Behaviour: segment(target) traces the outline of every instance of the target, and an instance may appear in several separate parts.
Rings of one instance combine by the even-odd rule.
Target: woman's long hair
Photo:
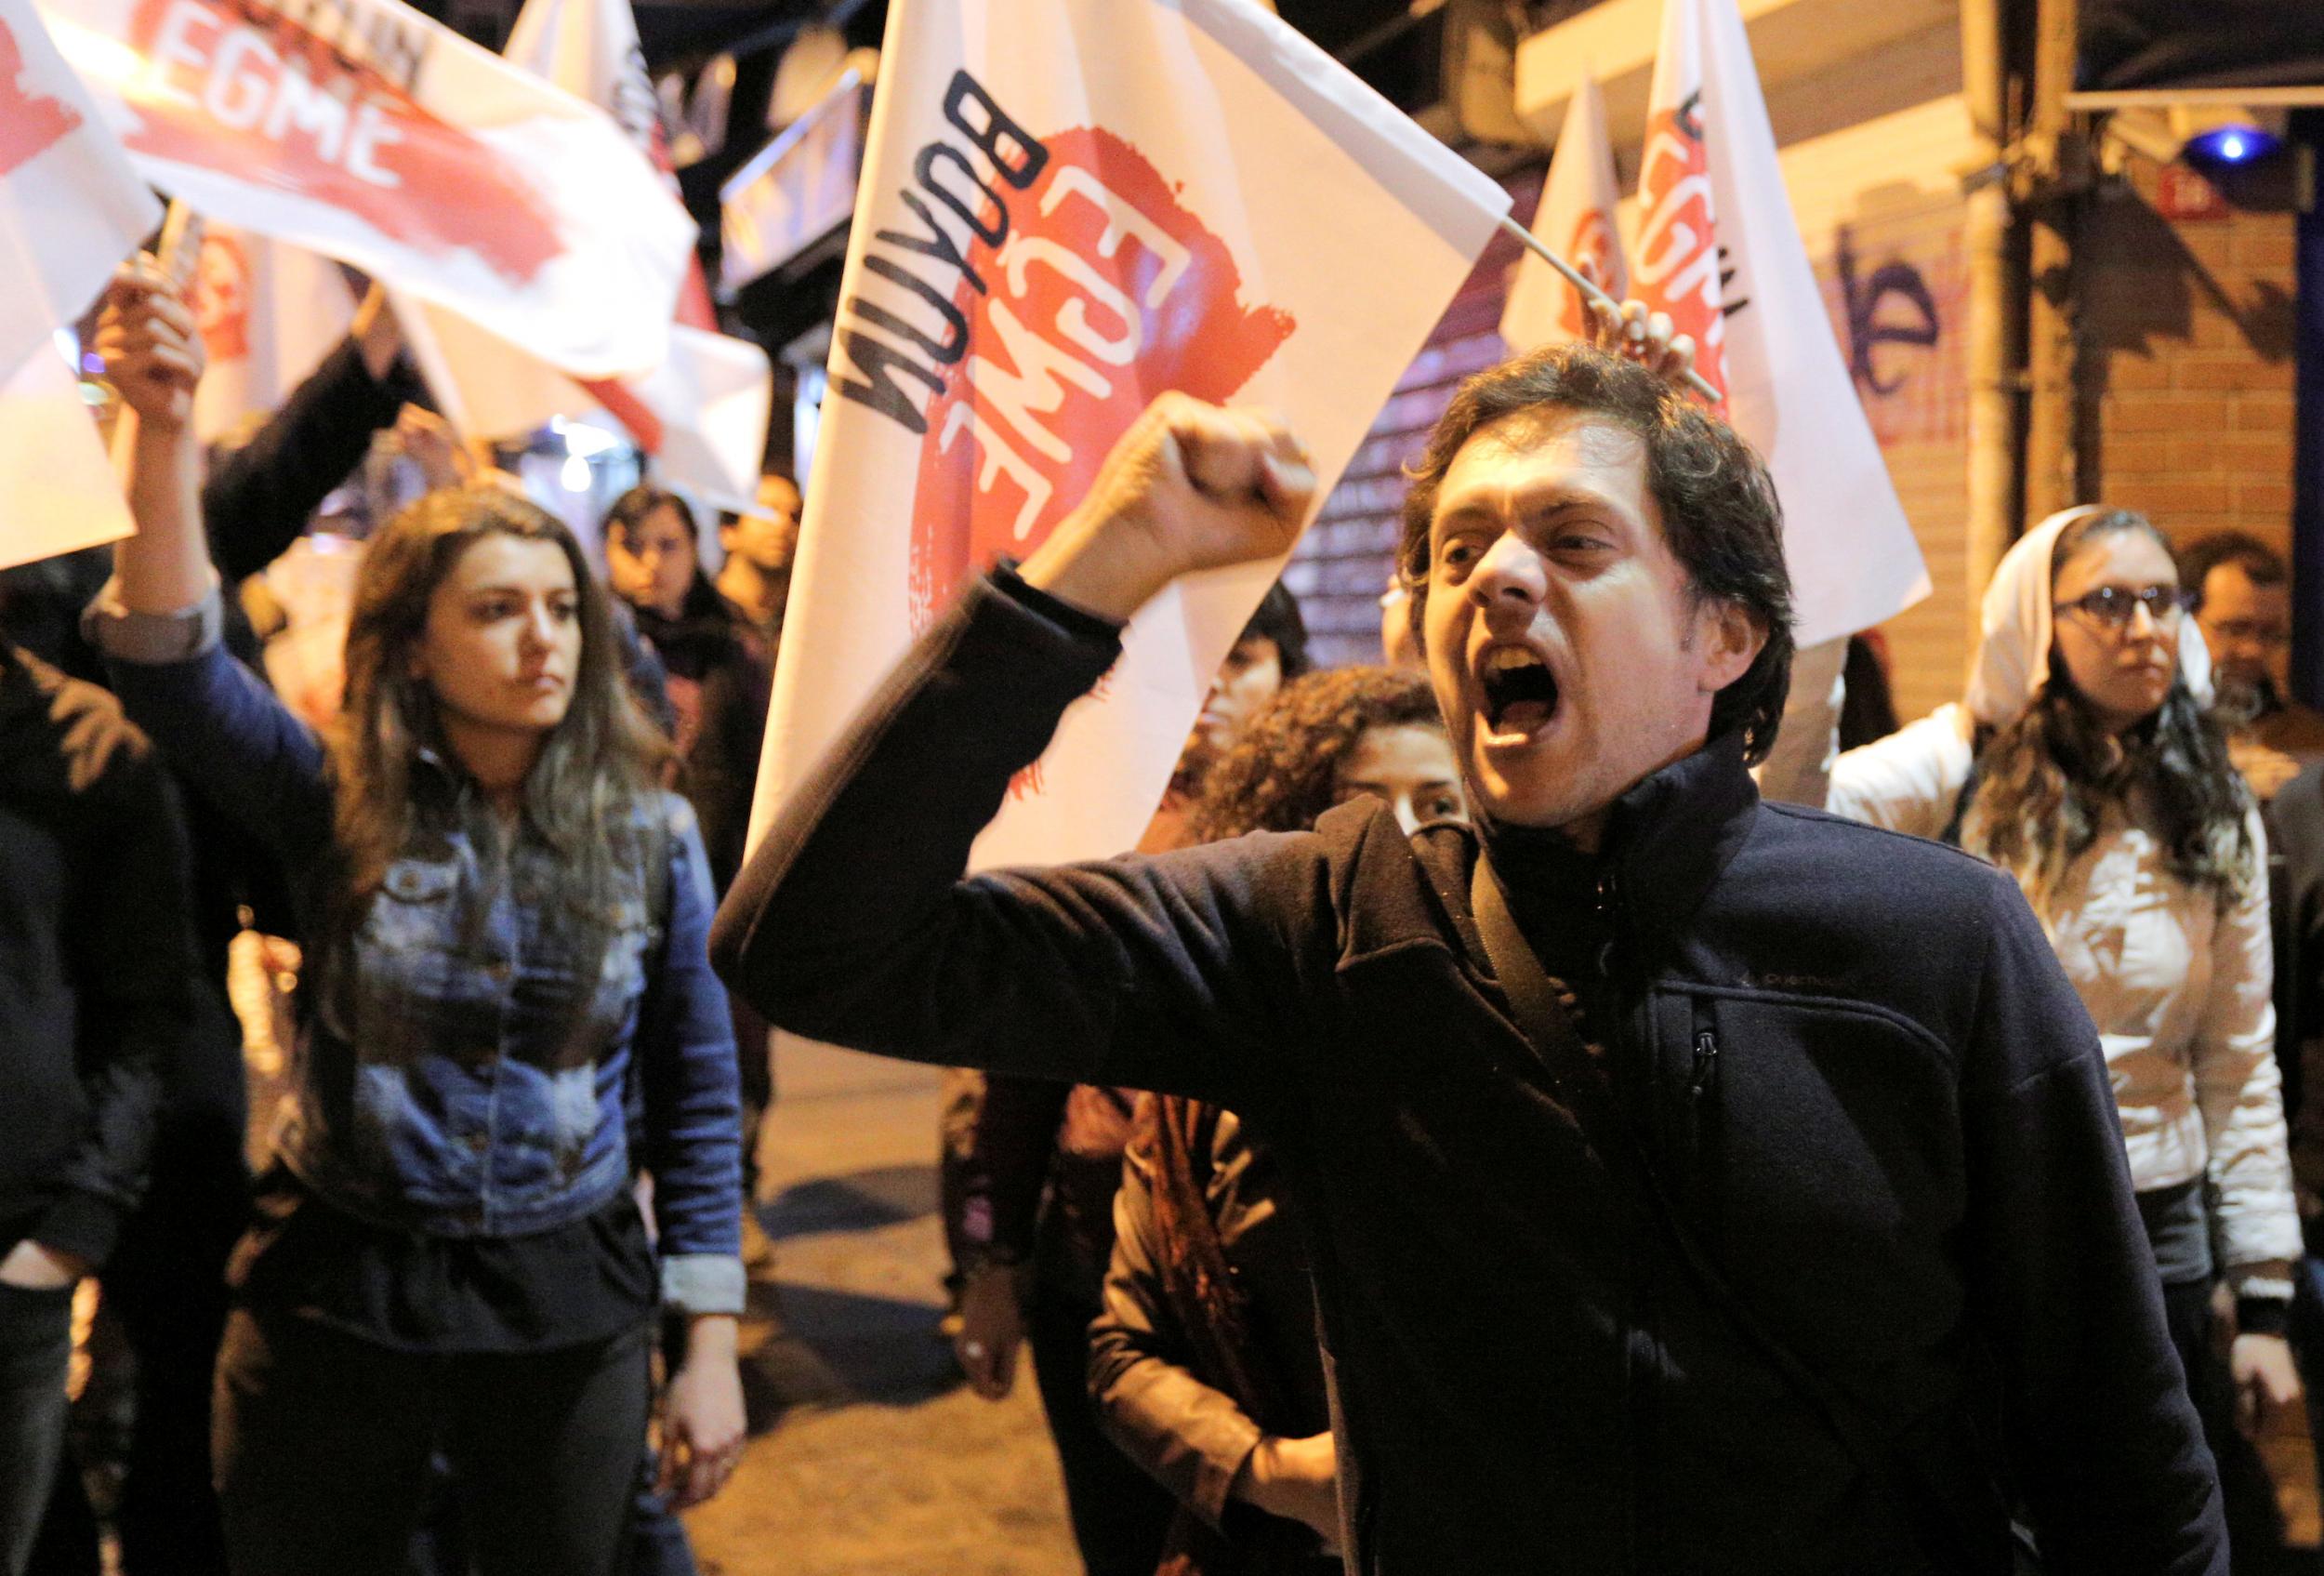
[[[1129,1164],[1148,1177],[1156,1249],[1155,1281],[1183,1344],[1178,1359],[1199,1380],[1231,1397],[1241,1410],[1271,1432],[1313,1427],[1317,1420],[1294,1417],[1291,1384],[1259,1335],[1251,1289],[1239,1281],[1211,1211],[1210,1187],[1219,1108],[1178,1096],[1142,1097],[1127,1154]],[[1378,666],[1318,670],[1287,682],[1208,774],[1188,825],[1194,841],[1215,841],[1255,830],[1304,830],[1338,801],[1340,769],[1369,729],[1407,725],[1443,726],[1426,675]],[[1309,1569],[1315,1560],[1314,1540],[1290,1523],[1262,1516],[1219,1530],[1182,1506],[1167,1531],[1156,1576],[1235,1576]],[[1243,1140],[1257,1154],[1263,1143],[1247,1128]]]
[[[2170,872],[2224,902],[2243,892],[2253,876],[2253,854],[2246,822],[2252,799],[2231,762],[2219,722],[2200,707],[2179,672],[2158,711],[2117,736],[2077,689],[2053,638],[2046,682],[2024,714],[1996,731],[1979,752],[1974,794],[1961,817],[1961,843],[2014,875],[2038,911],[2043,911],[2068,867],[2096,841],[2106,811],[2136,800],[2152,811]],[[2105,535],[2143,531],[2169,549],[2159,531],[2141,514],[2113,510],[2077,522],[2058,536],[2051,560],[2051,580],[2081,547]],[[2182,627],[2180,639],[2199,638]]]
[[[413,768],[424,748],[446,754],[432,689],[412,670],[432,595],[468,548],[492,534],[556,545],[571,565],[582,633],[580,661],[568,709],[548,736],[523,788],[523,814],[562,855],[572,882],[562,896],[587,913],[608,911],[621,865],[635,865],[641,853],[640,808],[656,789],[669,746],[636,704],[625,682],[611,613],[578,542],[558,518],[504,488],[481,485],[433,492],[395,515],[370,538],[355,590],[346,645],[346,705],[328,741],[334,772],[337,841],[344,864],[342,923],[360,916],[418,827]]]
[[[1368,729],[1417,724],[1443,726],[1426,675],[1376,667],[1327,669],[1291,681],[1251,721],[1239,739],[1208,774],[1188,826],[1195,841],[1209,841],[1259,830],[1304,830],[1337,801],[1339,769]]]

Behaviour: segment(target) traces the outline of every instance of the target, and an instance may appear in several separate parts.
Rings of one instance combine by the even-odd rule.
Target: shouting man
[[[790,801],[720,914],[713,952],[729,979],[788,1028],[887,1054],[1188,1094],[1237,1110],[1282,1156],[1308,1235],[1337,1397],[1337,1450],[1264,1439],[1233,1491],[1329,1530],[1363,1573],[1806,1576],[2007,1571],[2014,1509],[2030,1518],[2053,1573],[2225,1572],[2215,1479],[2168,1339],[2095,1035],[2013,882],[1958,852],[1760,801],[1747,770],[1772,744],[1792,653],[1779,512],[1763,466],[1733,433],[1650,371],[1590,349],[1560,348],[1472,379],[1433,434],[1406,506],[1404,565],[1423,652],[1479,824],[1403,833],[1382,805],[1352,802],[1303,835],[1266,835],[1153,857],[960,877],[971,841],[1071,704],[1115,661],[1121,624],[1178,575],[1283,553],[1314,485],[1297,442],[1267,419],[1166,395],[1116,445],[1090,495],[1029,561],[976,585]]]

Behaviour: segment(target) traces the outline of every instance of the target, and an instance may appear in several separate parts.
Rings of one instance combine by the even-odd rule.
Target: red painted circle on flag
[[[24,81],[28,73],[20,46],[6,22],[0,20],[0,177],[12,173],[79,127],[79,114],[57,98],[40,94]]]
[[[944,370],[944,388],[928,404],[916,496],[909,584],[913,625],[924,629],[971,576],[1005,555],[1029,555],[1087,491],[1113,443],[1156,395],[1173,389],[1216,404],[1232,400],[1297,328],[1287,311],[1242,302],[1242,277],[1226,245],[1141,151],[1110,131],[1083,126],[1045,139],[1050,159],[1027,191],[1009,192],[1008,232],[997,248],[977,238],[967,259],[985,291],[962,279],[952,298],[970,328],[967,353]]]

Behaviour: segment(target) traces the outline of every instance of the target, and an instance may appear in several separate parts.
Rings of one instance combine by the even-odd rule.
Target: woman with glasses
[[[2230,1522],[2267,1528],[2273,1503],[2238,1518],[2233,1465],[2261,1408],[2296,1403],[2300,1389],[2285,1338],[2293,1262],[2302,1251],[2276,1062],[2265,839],[2250,791],[2233,768],[2212,706],[2210,662],[2163,536],[2140,514],[2084,507],[2051,516],[2004,556],[1983,604],[1983,637],[1966,701],[1837,760],[1828,804],[1838,814],[1956,843],[2013,873],[2040,920],[2099,1032],[2115,1090],[2134,1186],[2160,1271],[2171,1328],[2230,1494]],[[2238,1335],[2224,1367],[2212,1342],[2212,1286],[2223,1278],[2236,1295]],[[2237,1548],[2238,1569],[2253,1554],[2249,1536]]]

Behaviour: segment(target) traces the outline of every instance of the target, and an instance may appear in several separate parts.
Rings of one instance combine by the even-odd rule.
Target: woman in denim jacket
[[[657,788],[665,747],[625,692],[604,599],[567,529],[517,495],[485,486],[431,494],[372,538],[350,624],[347,704],[334,737],[320,741],[218,645],[218,596],[200,528],[190,413],[201,356],[190,313],[152,274],[137,271],[115,282],[99,343],[137,426],[131,491],[139,527],[90,619],[125,705],[205,790],[270,838],[297,880],[309,966],[298,997],[299,1047],[257,1211],[231,1273],[239,1297],[219,1363],[216,1462],[232,1566],[241,1576],[348,1576],[401,1571],[432,1450],[451,1460],[480,1571],[589,1576],[615,1569],[648,1427],[650,1336],[658,1302],[692,1317],[685,1356],[667,1392],[664,1468],[684,1503],[716,1491],[744,1442],[734,1323],[743,1304],[735,1059],[725,1000],[704,955],[711,902],[702,842],[683,801]],[[634,1199],[635,1171],[652,1172],[660,1261]]]

